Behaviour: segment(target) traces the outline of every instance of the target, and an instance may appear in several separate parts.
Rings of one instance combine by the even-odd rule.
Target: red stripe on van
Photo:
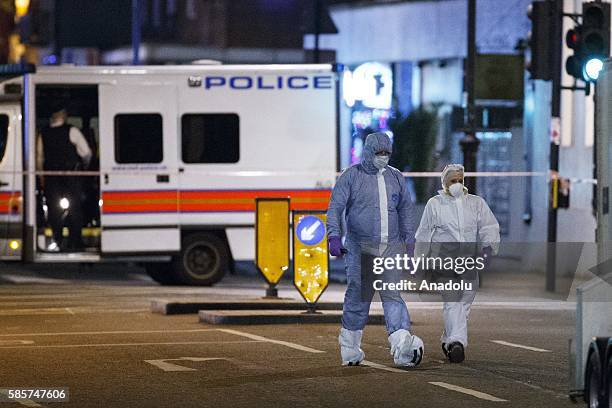
[[[15,191],[13,192],[0,192],[0,214],[19,214],[21,211],[22,201],[21,192]]]
[[[255,211],[255,199],[259,197],[280,198],[289,197],[291,201],[291,209],[300,210],[326,210],[329,202],[331,190],[203,190],[199,191],[118,191],[103,193],[103,206],[102,210],[105,214],[120,213],[190,212],[246,212]]]

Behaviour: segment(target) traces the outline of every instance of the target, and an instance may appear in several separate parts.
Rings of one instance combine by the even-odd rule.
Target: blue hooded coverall
[[[377,151],[392,152],[392,145],[388,135],[379,132],[369,135],[366,140],[361,163],[350,167],[341,174],[332,192],[327,215],[327,228],[329,236],[342,237],[342,219],[345,212],[346,219],[346,240],[345,245],[348,251],[345,261],[347,276],[347,288],[344,299],[342,325],[347,330],[362,330],[367,322],[371,300],[374,293],[373,288],[361,288],[361,249],[365,247],[379,246],[381,249],[378,255],[382,255],[386,246],[413,245],[415,228],[414,205],[406,188],[404,177],[399,170],[389,166],[379,170],[372,164]],[[386,327],[389,334],[401,329],[410,330],[410,320],[407,308],[399,291],[380,291],[385,317]]]

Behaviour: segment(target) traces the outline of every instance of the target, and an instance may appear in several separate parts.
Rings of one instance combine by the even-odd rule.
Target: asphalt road
[[[470,343],[464,364],[452,365],[444,361],[439,344],[442,325],[441,310],[415,307],[411,310],[414,332],[423,338],[426,348],[424,362],[417,369],[405,370],[393,368],[383,325],[366,328],[363,347],[368,363],[359,367],[341,367],[337,340],[339,327],[335,325],[213,326],[199,323],[196,315],[163,316],[149,313],[150,300],[162,297],[200,295],[205,298],[251,297],[261,289],[261,283],[253,278],[231,278],[214,288],[165,288],[156,285],[138,271],[125,269],[109,280],[86,269],[52,274],[35,271],[0,270],[0,355],[0,389],[41,387],[69,388],[69,402],[38,402],[29,399],[13,402],[0,403],[0,407],[277,407],[347,406],[398,407],[574,407],[567,397],[567,342],[573,331],[574,317],[570,308],[562,310],[475,307],[470,320]]]

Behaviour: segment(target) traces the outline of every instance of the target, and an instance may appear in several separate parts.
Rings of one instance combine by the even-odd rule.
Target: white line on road
[[[29,407],[34,407],[43,408],[45,407],[31,400],[27,399],[10,399],[10,401],[14,401],[24,406]],[[7,398],[8,396],[8,390],[4,389],[0,389],[0,393],[4,394]]]
[[[493,343],[511,347],[519,348],[532,351],[538,352],[542,352],[549,353],[553,351],[545,349],[544,349],[528,346],[508,342],[499,340],[489,340]]]
[[[76,332],[59,332],[37,333],[27,333],[5,334],[0,334],[0,337],[31,336],[52,336],[75,335],[102,335],[125,334],[141,334],[164,333],[183,333],[208,332],[217,331],[217,329],[176,329],[172,330],[153,330],[131,331],[98,331]]]
[[[240,336],[252,339],[258,341],[265,342],[282,345],[291,348],[311,353],[325,353],[325,351],[315,349],[300,345],[295,343],[277,340],[271,339],[265,337],[252,334],[236,330],[228,329],[216,329],[219,331]]]
[[[454,391],[473,396],[477,398],[489,401],[496,402],[507,402],[507,400],[496,397],[489,394],[462,387],[447,383],[443,382],[429,382],[429,384],[435,385],[446,389]]]
[[[119,347],[142,346],[171,345],[191,345],[214,344],[232,344],[255,343],[264,342],[262,341],[252,340],[254,341],[203,341],[181,342],[154,342],[132,343],[105,343],[83,344],[37,345],[29,346],[31,345],[19,346],[0,346],[0,350],[5,349],[34,349],[57,348],[76,348],[99,347]]]
[[[0,346],[7,345],[14,345],[19,344],[23,345],[34,344],[34,341],[28,340],[0,340]]]
[[[15,316],[38,315],[58,315],[75,314],[72,312],[67,310],[67,308],[62,307],[60,308],[45,308],[23,309],[14,309],[0,310],[0,316]]]
[[[25,283],[48,284],[66,284],[70,282],[70,281],[62,279],[57,279],[34,276],[18,275],[2,273],[2,278],[12,283]]]
[[[0,316],[26,316],[49,315],[67,315],[84,314],[88,313],[92,314],[97,313],[127,313],[148,312],[150,309],[142,308],[134,308],[130,309],[125,307],[112,309],[108,308],[84,307],[77,306],[75,307],[60,307],[38,308],[14,309],[10,309],[0,310]]]
[[[164,371],[169,372],[176,372],[195,371],[199,370],[189,367],[187,367],[172,363],[167,362],[170,361],[187,361],[200,362],[220,360],[230,361],[232,359],[213,357],[206,358],[190,357],[183,357],[176,359],[166,359],[148,360],[144,360],[145,362],[154,366]]]
[[[405,373],[409,372],[408,370],[391,367],[365,360],[361,361],[361,365],[369,367],[376,369],[392,372],[399,373]]]

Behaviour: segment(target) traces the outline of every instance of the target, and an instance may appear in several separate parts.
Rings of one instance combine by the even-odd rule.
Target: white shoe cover
[[[416,367],[422,360],[424,353],[424,345],[422,339],[415,335],[412,335],[408,330],[400,329],[391,334],[388,338],[391,348],[391,355],[393,356],[395,365],[407,367]]]
[[[357,365],[365,358],[365,354],[361,348],[360,348],[363,330],[352,331],[341,327],[339,338],[338,336],[339,341],[342,361],[342,365]]]

